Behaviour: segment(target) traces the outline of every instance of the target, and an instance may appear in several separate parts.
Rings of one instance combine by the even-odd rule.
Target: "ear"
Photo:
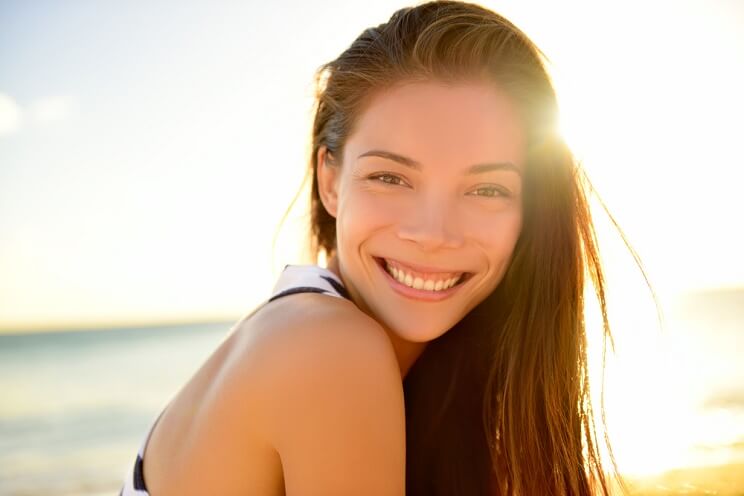
[[[326,146],[322,145],[318,150],[317,161],[317,179],[320,199],[327,212],[333,217],[337,217],[338,201],[338,187],[340,176],[340,166],[332,155],[328,151]]]

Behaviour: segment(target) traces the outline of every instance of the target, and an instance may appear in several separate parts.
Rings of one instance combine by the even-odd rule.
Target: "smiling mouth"
[[[457,272],[445,273],[439,273],[446,277],[440,277],[433,274],[424,274],[407,270],[402,271],[408,275],[404,278],[396,275],[392,270],[388,269],[388,263],[386,259],[378,257],[373,257],[375,261],[383,270],[400,283],[412,288],[424,291],[442,292],[460,285],[470,279],[474,274],[470,272],[461,272],[457,276]],[[445,276],[451,275],[450,278]]]

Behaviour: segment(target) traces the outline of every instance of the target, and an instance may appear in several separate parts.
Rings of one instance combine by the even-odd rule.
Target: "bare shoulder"
[[[197,494],[337,495],[404,495],[405,464],[405,424],[402,382],[393,348],[382,327],[347,300],[312,293],[300,293],[269,302],[235,324],[225,340],[175,396],[155,426],[144,456],[144,473],[150,495]]]
[[[241,351],[250,362],[259,359],[261,355],[274,357],[274,352],[286,358],[302,358],[311,360],[325,353],[335,353],[346,349],[346,353],[338,353],[336,363],[343,363],[344,357],[352,353],[362,353],[381,360],[383,365],[397,364],[392,345],[381,325],[372,318],[362,312],[349,300],[313,293],[302,293],[282,298],[267,304],[252,316],[237,325],[235,331],[243,334],[244,344]],[[295,357],[292,353],[300,353],[302,357]]]
[[[277,387],[287,388],[284,392],[296,387],[308,392],[312,379],[337,381],[338,374],[358,373],[363,374],[375,373],[378,385],[402,387],[402,379],[392,345],[381,325],[347,300],[314,293],[304,293],[282,298],[266,305],[254,315],[236,326],[235,332],[241,334],[240,354],[241,374],[247,387],[260,402],[292,401],[275,393]],[[322,388],[312,393],[316,395],[326,394]],[[318,384],[327,388],[338,384]]]
[[[246,343],[241,348],[241,374],[250,403],[253,427],[277,452],[282,461],[286,494],[314,494],[403,495],[405,487],[405,422],[402,380],[392,344],[381,326],[347,300],[306,292],[269,303],[238,329]]]

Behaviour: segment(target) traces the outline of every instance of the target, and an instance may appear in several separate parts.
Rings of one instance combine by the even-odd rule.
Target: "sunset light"
[[[12,494],[58,494],[67,470],[78,470],[91,486],[71,484],[68,494],[87,494],[80,487],[98,487],[103,494],[114,486],[144,425],[217,345],[231,325],[265,299],[285,263],[309,263],[305,243],[307,187],[277,234],[282,215],[302,184],[308,160],[314,69],[336,56],[367,26],[380,23],[405,2],[326,1],[280,4],[247,2],[122,3],[118,4],[5,2],[0,8],[0,158],[0,392],[0,431],[27,435],[0,442],[0,487],[14,487]],[[634,1],[613,3],[494,0],[481,3],[513,21],[544,51],[558,96],[561,132],[593,186],[589,195],[607,278],[608,312],[616,349],[607,344],[604,397],[606,425],[601,422],[602,325],[592,286],[586,290],[590,377],[600,445],[606,428],[620,472],[636,483],[637,494],[742,494],[744,490],[744,262],[744,194],[744,3],[731,0]],[[101,442],[113,419],[123,422],[121,432]],[[78,462],[58,460],[62,444]],[[144,397],[142,405],[129,406],[130,393]],[[631,246],[644,266],[645,278],[625,243]],[[80,427],[99,424],[99,439]],[[622,229],[624,241],[604,207]]]

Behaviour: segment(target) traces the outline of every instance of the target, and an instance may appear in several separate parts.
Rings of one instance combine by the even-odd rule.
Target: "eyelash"
[[[369,179],[376,180],[374,179],[379,179],[384,177],[388,177],[398,179],[396,180],[402,181],[402,180],[399,176],[387,173],[379,173],[381,174],[377,174],[370,176],[369,175]],[[394,185],[399,185],[397,184],[392,182],[386,181],[378,181],[385,184]]]
[[[507,197],[511,195],[508,192],[498,187],[491,186],[489,187],[478,187],[475,191],[487,190],[496,192],[499,194],[487,195],[475,195],[487,198],[496,198],[500,196]],[[369,176],[369,179],[374,180],[379,180],[376,182],[381,182],[388,185],[396,186],[401,185],[396,183],[388,181],[380,180],[380,178],[386,177],[393,178],[397,180],[402,182],[402,179],[398,176],[393,174],[387,173],[374,174],[376,175]]]
[[[476,195],[481,196],[488,198],[506,197],[510,196],[508,192],[500,188],[490,186],[488,187],[480,187],[475,190],[476,191],[486,190],[494,192],[498,194],[484,195]]]

